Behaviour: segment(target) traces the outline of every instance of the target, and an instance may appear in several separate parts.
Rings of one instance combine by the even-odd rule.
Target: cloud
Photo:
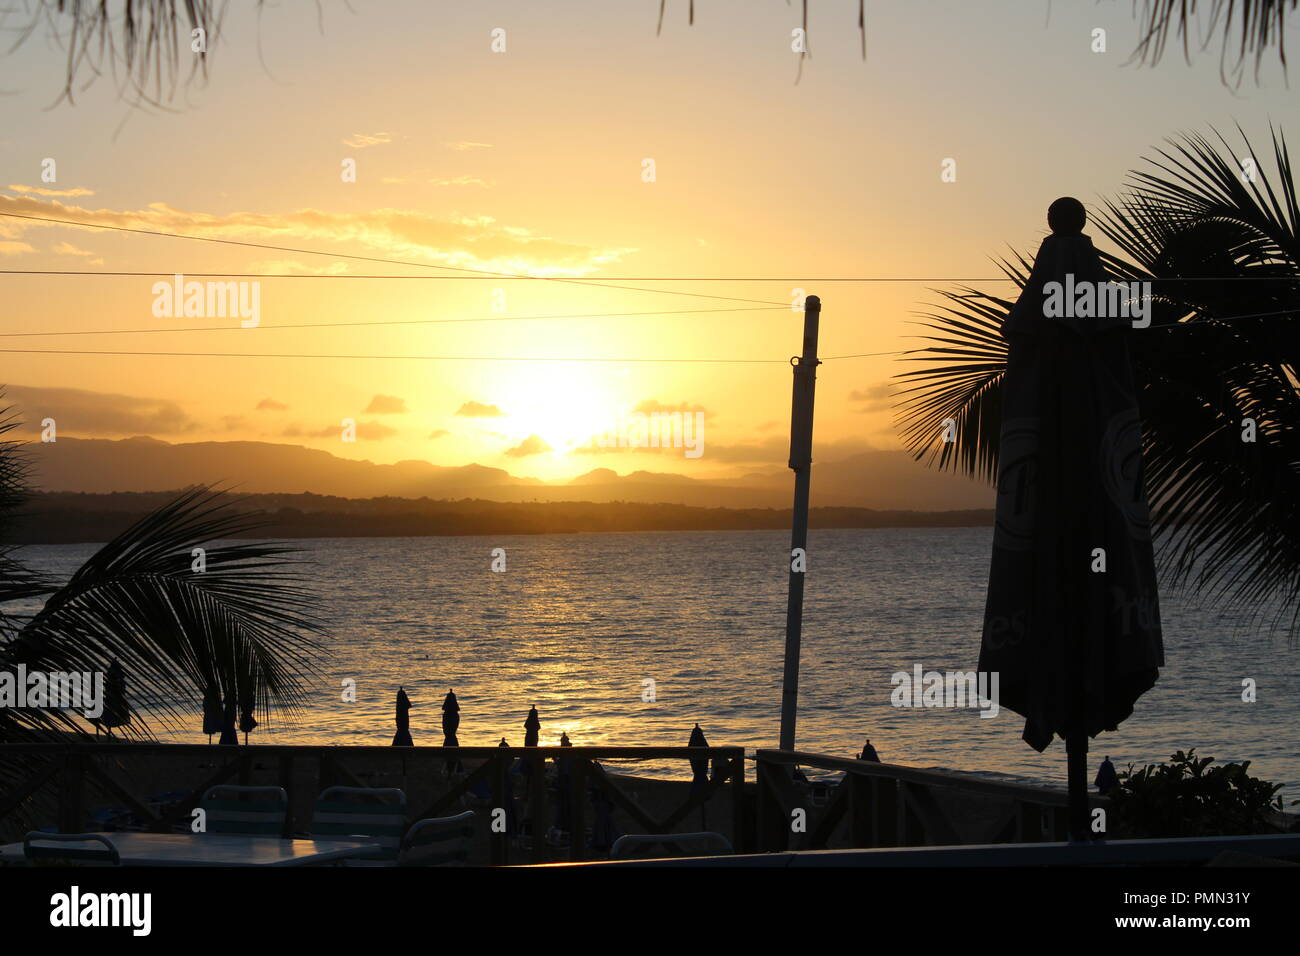
[[[282,437],[332,439],[341,439],[343,432],[343,425],[329,425],[316,430],[304,430],[299,424],[291,424],[280,433]],[[398,430],[377,422],[357,422],[356,427],[356,437],[361,440],[372,441],[382,440],[398,434]]]
[[[242,429],[247,427],[248,423],[247,419],[241,415],[226,415],[221,418],[222,425],[228,431],[233,431]]]
[[[373,134],[355,133],[343,140],[343,144],[352,148],[361,149],[377,145],[384,145],[392,142],[391,134],[383,132]]]
[[[786,435],[770,435],[764,438],[730,444],[713,441],[706,443],[705,456],[713,463],[733,463],[752,466],[785,467],[788,462],[789,440]],[[814,459],[824,461],[838,460],[869,451],[878,450],[878,447],[857,437],[828,441],[814,441]],[[654,455],[668,453],[681,454],[680,449],[664,448],[636,448],[602,447],[593,440],[592,444],[575,447],[571,453],[580,455],[627,454]]]
[[[447,144],[453,149],[457,151],[468,151],[493,148],[493,144],[484,143],[469,141],[458,141]]]
[[[16,241],[6,241],[0,240],[0,255],[15,255],[34,252],[34,248],[28,243]]]
[[[24,420],[23,431],[39,432],[41,420],[48,417],[55,419],[59,433],[95,436],[176,435],[191,432],[199,427],[179,405],[168,400],[101,392],[74,388],[50,388],[15,385],[7,388],[7,396],[18,408],[18,415]]]
[[[364,413],[371,414],[404,414],[408,411],[404,399],[399,397],[376,394],[370,402]]]
[[[46,197],[77,197],[94,195],[94,191],[80,187],[63,190],[40,187],[33,187],[22,185],[10,185],[6,187],[11,191],[23,194],[34,195]]]
[[[490,183],[480,178],[463,175],[448,179],[434,179],[428,180],[429,184],[440,186],[452,186],[475,185],[487,188],[491,187]]]
[[[287,411],[290,407],[286,404],[268,397],[259,401],[254,410],[263,411]]]
[[[428,439],[435,439],[443,437],[451,433],[445,429],[436,429],[427,436]]]
[[[578,276],[590,274],[634,249],[600,249],[543,235],[484,216],[441,219],[414,209],[381,208],[354,212],[330,212],[309,208],[283,213],[234,212],[218,215],[183,210],[158,202],[136,210],[90,209],[35,197],[0,195],[0,212],[67,220],[89,229],[104,226],[283,245],[296,241],[317,246],[322,243],[346,243],[381,256],[441,265],[538,276]],[[28,230],[66,225],[14,220],[7,238],[17,238]]]
[[[336,262],[326,265],[317,267],[304,264],[295,260],[261,260],[250,263],[249,271],[264,275],[288,274],[307,275],[340,275],[349,273],[349,265],[344,262]]]
[[[483,418],[505,417],[505,413],[497,406],[493,404],[486,404],[475,401],[467,401],[455,412],[457,416]]]
[[[520,458],[548,452],[553,450],[540,436],[533,434],[517,445],[508,449],[503,454],[509,457]]]
[[[51,251],[59,255],[68,255],[84,257],[95,257],[97,253],[79,248],[65,241],[61,241],[51,247]]]
[[[848,397],[850,402],[862,404],[856,411],[864,413],[892,408],[893,398],[890,384],[879,384],[863,389],[851,391]]]
[[[357,437],[362,440],[375,441],[382,440],[399,434],[399,430],[377,422],[358,422],[356,431]]]
[[[698,404],[692,405],[685,402],[677,404],[666,404],[653,399],[642,400],[632,411],[645,413],[684,412],[700,412],[704,413],[706,420],[713,417],[713,412]]]

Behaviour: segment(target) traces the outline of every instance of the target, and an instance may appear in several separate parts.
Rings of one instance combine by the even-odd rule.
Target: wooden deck
[[[754,755],[756,775],[747,781],[745,751],[738,747],[422,747],[258,745],[233,747],[104,741],[92,743],[0,744],[0,766],[9,785],[0,793],[0,835],[15,840],[24,830],[48,825],[66,833],[92,829],[91,808],[106,805],[125,807],[139,830],[168,833],[188,825],[190,814],[208,788],[223,783],[279,785],[290,795],[284,837],[307,834],[317,794],[329,785],[399,786],[408,794],[410,821],[479,808],[482,862],[494,865],[599,859],[605,851],[586,840],[601,806],[622,833],[661,834],[706,829],[721,831],[739,853],[776,853],[805,850],[1040,843],[1065,839],[1067,797],[1064,791],[987,780],[968,775],[801,752],[761,749]],[[682,768],[675,782],[638,778],[601,761],[676,761]],[[570,832],[585,835],[560,848],[545,839],[560,800],[567,804]],[[708,783],[692,787],[690,761],[708,760]],[[492,810],[509,806],[510,831],[492,827]],[[796,778],[795,767],[820,769],[828,779],[808,782]],[[147,794],[160,789],[182,791],[161,808]],[[565,763],[563,777],[554,772],[557,759]],[[457,761],[464,772],[446,772]]]

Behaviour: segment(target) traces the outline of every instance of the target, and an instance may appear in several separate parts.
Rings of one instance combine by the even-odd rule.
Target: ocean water
[[[761,531],[420,538],[317,539],[298,542],[329,631],[307,712],[290,722],[279,716],[254,732],[255,742],[385,744],[392,740],[394,697],[400,684],[412,699],[411,728],[416,744],[441,744],[440,700],[453,687],[461,704],[462,745],[523,744],[523,722],[531,704],[541,712],[541,743],[554,744],[565,731],[575,745],[684,745],[696,721],[713,745],[774,746],[778,735],[787,576],[788,533]],[[802,750],[852,757],[869,736],[884,761],[1056,783],[1065,780],[1065,753],[1059,741],[1039,755],[1020,740],[1023,720],[1009,710],[985,720],[975,710],[894,708],[890,676],[897,671],[975,669],[992,529],[815,530],[810,537],[797,741]],[[1252,772],[1285,785],[1285,801],[1300,799],[1300,641],[1284,630],[1249,628],[1198,606],[1195,595],[1164,593],[1162,600],[1167,667],[1126,724],[1092,741],[1092,765],[1108,754],[1118,767],[1160,761],[1188,747],[1219,760],[1251,760]],[[94,548],[80,545],[24,548],[29,564],[66,574]],[[1242,682],[1250,677],[1258,686],[1257,703],[1242,702]],[[682,775],[685,767],[642,765],[637,772]],[[493,548],[505,548],[507,571],[491,571]],[[342,702],[341,684],[356,680],[357,702]],[[175,739],[201,743],[198,725]],[[646,680],[654,681],[655,701],[642,701]]]

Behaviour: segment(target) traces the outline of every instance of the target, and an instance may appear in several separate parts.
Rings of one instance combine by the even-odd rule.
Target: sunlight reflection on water
[[[441,744],[440,702],[450,686],[460,698],[462,745],[523,744],[523,722],[530,704],[540,709],[542,744],[554,744],[565,731],[575,744],[684,745],[696,720],[714,745],[774,746],[778,725],[789,537],[783,532],[666,532],[625,534],[307,540],[299,543],[313,562],[310,574],[330,626],[324,672],[307,713],[289,725],[277,718],[253,735],[264,743],[387,744],[392,737],[394,696],[400,683],[412,699],[411,731],[417,744]],[[890,675],[896,671],[973,669],[978,652],[991,529],[814,530],[807,578],[798,743],[805,750],[851,757],[869,735],[884,761],[1062,782],[1066,771],[1060,742],[1040,756],[1020,740],[1021,720],[1009,712],[983,720],[973,711],[892,708]],[[1189,746],[1220,760],[1251,759],[1253,772],[1288,786],[1287,800],[1300,798],[1300,649],[1281,632],[1245,631],[1177,596],[1162,595],[1168,667],[1119,732],[1093,740],[1093,765],[1108,753],[1117,765],[1157,761]],[[81,545],[25,548],[28,562],[65,573],[92,549]],[[341,703],[340,682],[349,676],[359,683],[356,704]],[[1241,703],[1241,679],[1257,679],[1259,702]],[[507,550],[508,571],[489,571],[494,547]],[[640,700],[645,678],[655,680],[656,702]],[[685,767],[641,767],[641,771],[682,775]]]

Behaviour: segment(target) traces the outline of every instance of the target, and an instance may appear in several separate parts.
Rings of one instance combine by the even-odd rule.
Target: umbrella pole
[[[819,296],[808,295],[805,300],[803,354],[792,361],[794,377],[792,396],[791,438],[789,466],[795,473],[795,490],[792,514],[792,531],[780,732],[780,750],[794,750],[801,642],[802,614],[805,576],[803,560],[796,571],[794,553],[798,548],[806,557],[814,401],[820,307]]]
[[[1087,780],[1088,739],[1086,733],[1075,731],[1067,741],[1068,807],[1068,820],[1069,838],[1071,842],[1087,842],[1090,838]]]

